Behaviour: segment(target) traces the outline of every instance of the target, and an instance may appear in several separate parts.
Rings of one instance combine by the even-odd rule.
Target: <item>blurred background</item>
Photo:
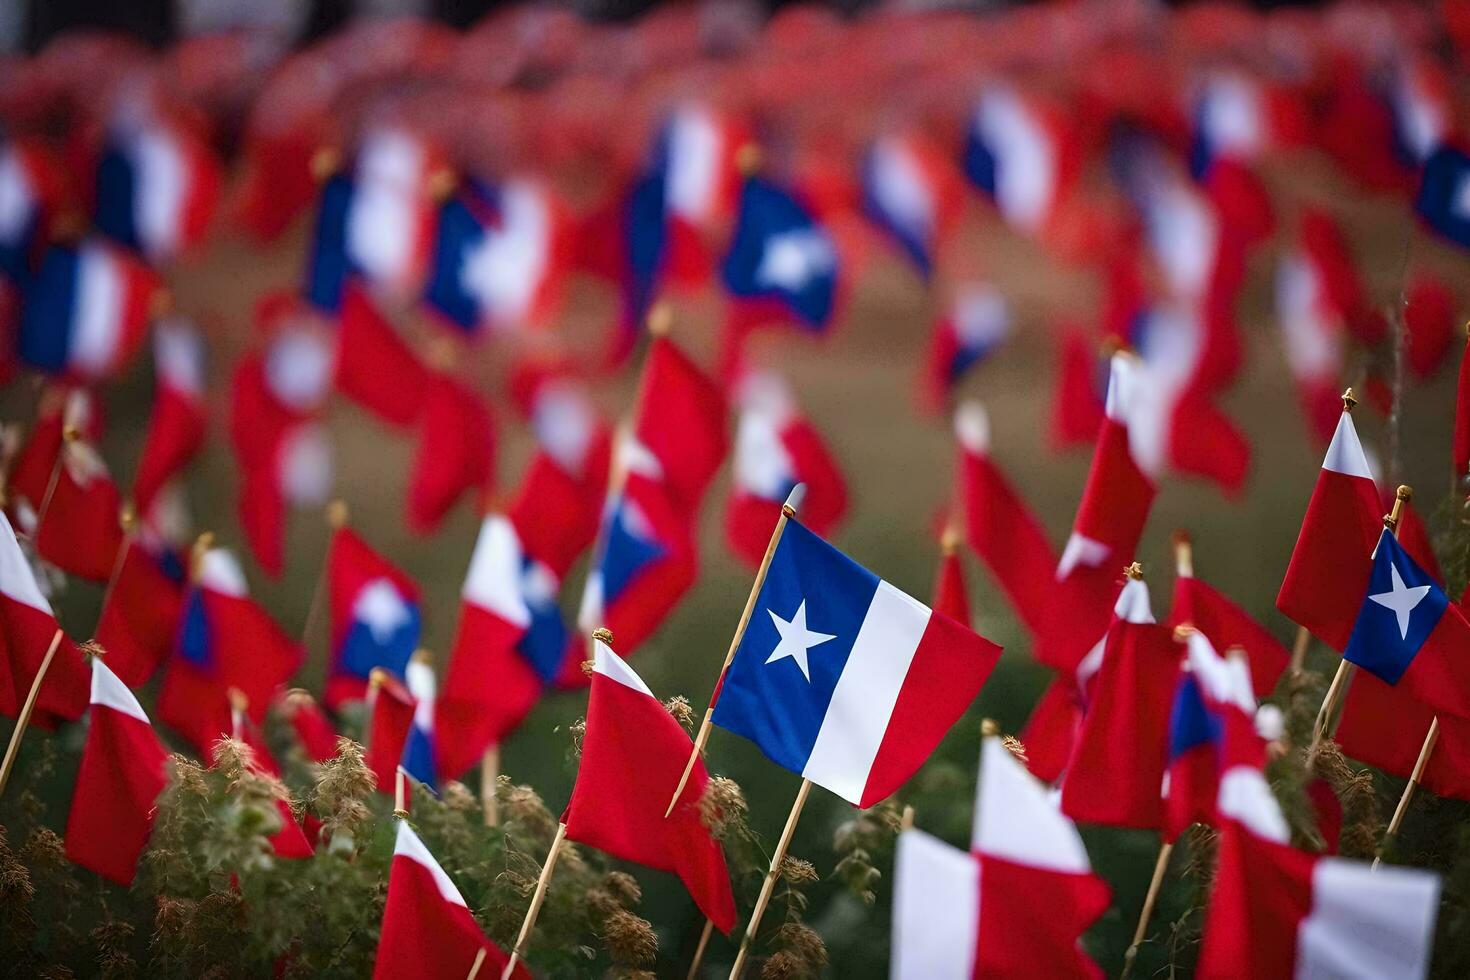
[[[0,112],[9,135],[44,141],[71,175],[83,215],[99,135],[140,104],[206,146],[222,177],[218,206],[198,239],[150,263],[207,343],[210,442],[184,479],[189,524],[241,553],[253,593],[293,636],[304,630],[329,536],[324,497],[344,499],[356,530],[423,586],[424,645],[444,663],[479,520],[469,496],[429,535],[409,531],[402,510],[417,440],[339,395],[318,413],[331,447],[330,493],[291,508],[279,578],[254,563],[236,515],[243,474],[227,439],[233,369],[273,335],[261,298],[302,292],[324,159],[348,169],[367,133],[405,131],[453,173],[492,182],[530,177],[555,200],[566,238],[554,262],[554,300],[508,323],[453,325],[402,284],[376,284],[377,302],[411,349],[451,370],[488,401],[498,422],[494,496],[511,493],[537,443],[510,390],[518,368],[538,358],[571,356],[598,412],[614,423],[631,412],[644,339],[629,315],[627,275],[608,272],[598,250],[628,232],[605,214],[657,160],[661,129],[674,109],[695,104],[762,149],[762,174],[804,199],[838,246],[840,299],[825,323],[765,312],[740,344],[740,369],[778,369],[842,468],[850,495],[848,514],[830,535],[851,556],[915,596],[929,596],[958,456],[948,411],[962,399],[982,399],[990,413],[990,451],[1059,545],[1066,539],[1090,460],[1106,344],[1122,340],[1149,354],[1148,318],[1163,311],[1192,323],[1197,352],[1226,336],[1239,356],[1209,385],[1210,431],[1175,430],[1139,557],[1162,618],[1173,577],[1170,534],[1192,534],[1196,574],[1228,593],[1290,646],[1296,628],[1273,607],[1344,384],[1364,398],[1356,421],[1385,486],[1412,483],[1423,513],[1459,507],[1449,448],[1466,291],[1464,253],[1426,228],[1411,206],[1427,147],[1455,141],[1465,106],[1465,4],[1346,3],[1265,10],[1266,5],[848,3],[809,5],[592,0],[564,5],[514,5],[467,0],[13,1],[0,7]],[[903,797],[917,805],[918,825],[958,844],[967,841],[982,717],[1019,732],[1050,673],[1030,659],[1030,638],[983,565],[965,555],[976,628],[1008,651],[977,702]],[[721,524],[733,477],[727,464],[699,516],[700,576],[687,597],[630,660],[656,694],[705,704],[750,585],[751,569],[730,555]],[[864,166],[875,139],[922,138],[954,191],[924,250],[929,275],[865,203]],[[731,321],[741,313],[718,272],[737,217],[734,191],[695,235],[705,265],[655,284],[673,312],[672,338],[715,375],[728,379]],[[1032,113],[1046,217],[1030,221],[966,164],[982,94],[1004,89]],[[585,712],[584,693],[550,693],[503,747],[502,770],[561,808],[576,772],[568,727]],[[1154,834],[1089,829],[1089,852],[1116,899],[1088,942],[1110,973],[1122,959],[1158,848]],[[872,907],[824,880],[807,916],[829,945],[832,977],[886,975],[891,891],[882,884]],[[145,355],[96,388],[105,427],[97,446],[121,486],[130,485],[157,381]],[[708,762],[743,786],[757,827],[774,840],[799,783],[739,738],[715,730]],[[661,944],[660,975],[686,962],[702,923],[672,876],[637,871]],[[933,375],[936,338],[968,289],[993,297],[966,365]],[[851,807],[818,789],[807,807],[791,851],[831,873],[831,836]],[[62,624],[85,636],[98,616],[102,588],[74,580],[56,600]],[[35,416],[40,377],[24,369],[0,393],[0,418],[26,424]],[[1250,175],[1250,194],[1226,192],[1195,164],[1211,145]],[[1211,455],[1225,427],[1247,455],[1225,469],[1188,464],[1192,443]],[[318,620],[298,684],[319,692],[326,672],[326,633]],[[1188,896],[1172,889],[1155,917],[1162,931],[1186,913]],[[1138,976],[1189,959],[1151,943]],[[1299,267],[1318,278],[1305,313],[1288,286]],[[574,617],[586,556],[567,575],[562,607]],[[1227,87],[1223,121],[1204,107]],[[634,350],[627,361],[603,356],[622,341]],[[717,938],[711,970],[734,954]],[[1176,354],[1154,348],[1162,378]]]

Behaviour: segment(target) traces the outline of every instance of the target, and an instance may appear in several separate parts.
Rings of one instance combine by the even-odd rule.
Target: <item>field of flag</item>
[[[1470,340],[1470,3],[1351,4],[1257,14],[1225,5],[1043,4],[989,14],[785,10],[756,22],[671,5],[618,25],[548,8],[509,8],[461,31],[429,20],[363,18],[308,44],[247,31],[190,37],[153,51],[120,36],[74,32],[0,61],[0,717],[0,957],[31,976],[718,977],[1456,977],[1470,971]]]

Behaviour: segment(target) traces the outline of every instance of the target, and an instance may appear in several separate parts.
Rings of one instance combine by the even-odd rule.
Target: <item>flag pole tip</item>
[[[736,167],[744,177],[751,177],[759,170],[762,162],[762,153],[759,145],[754,142],[747,142],[738,149],[736,156]]]
[[[1344,412],[1351,412],[1358,403],[1358,400],[1355,395],[1352,387],[1348,386],[1344,391],[1341,397]]]
[[[340,164],[340,154],[336,147],[325,146],[318,149],[314,154],[311,160],[311,173],[319,181],[324,181],[336,172]]]
[[[1411,499],[1413,491],[1411,487],[1407,485],[1399,485],[1396,490],[1396,499],[1407,501]]]
[[[981,734],[985,737],[991,737],[1000,735],[1000,728],[998,722],[992,718],[984,718],[981,722]]]
[[[942,554],[947,557],[957,554],[962,540],[962,535],[954,521],[946,522],[940,541]]]
[[[797,483],[791,490],[782,507],[782,512],[788,518],[794,518],[804,499],[807,488],[805,483]]]
[[[658,301],[650,308],[646,320],[649,333],[655,337],[665,337],[671,332],[673,325],[673,307],[668,301]]]
[[[238,688],[233,686],[228,689],[228,698],[233,709],[243,713],[247,712],[249,708],[249,699],[247,695]]]
[[[330,501],[326,508],[326,519],[328,524],[332,529],[337,530],[345,526],[349,520],[350,512],[347,502],[339,497]]]
[[[432,656],[429,650],[423,647],[419,647],[412,653],[411,661],[424,664],[432,664]]]
[[[1134,561],[1125,567],[1123,571],[1126,578],[1135,581],[1141,581],[1144,577],[1144,572],[1142,564],[1138,561]]]
[[[132,531],[136,525],[138,520],[138,516],[136,508],[134,504],[131,500],[125,500],[119,509],[119,525],[125,533]]]
[[[1188,638],[1198,630],[1192,624],[1182,623],[1174,627],[1173,638],[1176,643],[1180,643],[1187,642]]]
[[[409,814],[407,810],[395,808],[393,811],[393,817],[400,819],[407,819]]]
[[[613,633],[607,627],[597,627],[592,631],[591,635],[593,639],[611,648],[614,641]]]

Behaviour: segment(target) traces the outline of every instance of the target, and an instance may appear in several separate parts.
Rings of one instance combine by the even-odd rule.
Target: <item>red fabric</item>
[[[9,483],[12,498],[24,497],[42,521],[36,541],[37,553],[64,571],[92,581],[107,582],[123,535],[119,521],[121,494],[85,435],[77,443],[64,443],[62,413],[58,412],[38,422],[25,446],[19,451]],[[45,498],[54,472],[56,479],[48,505]],[[58,452],[63,456],[57,469]]]
[[[1168,619],[1169,625],[1191,624],[1203,634],[1219,652],[1224,653],[1237,646],[1244,649],[1250,667],[1253,689],[1257,697],[1265,697],[1273,691],[1278,679],[1290,662],[1290,652],[1247,613],[1226,596],[1197,578],[1181,577],[1176,579],[1172,606]]]
[[[1366,671],[1357,671],[1348,690],[1335,738],[1348,756],[1402,778],[1410,776],[1435,713],[1406,690],[1389,685]],[[1470,722],[1444,715],[1440,720],[1440,732],[1421,778],[1423,786],[1437,795],[1470,801]]]
[[[1176,471],[1212,481],[1229,496],[1238,500],[1245,487],[1252,459],[1251,445],[1244,434],[1228,415],[1219,408],[1207,392],[1191,388],[1183,393],[1170,415],[1169,463]]]
[[[158,388],[133,487],[133,501],[139,514],[147,514],[158,491],[193,460],[204,445],[207,421],[204,406],[198,397],[169,385]]]
[[[801,506],[802,523],[819,535],[826,536],[845,516],[848,505],[848,493],[845,478],[819,432],[805,419],[796,416],[783,425],[778,436],[792,463],[791,481],[807,485]],[[762,498],[736,485],[728,499],[725,517],[725,539],[733,553],[752,567],[758,566],[763,558],[784,501]]]
[[[415,702],[405,687],[396,680],[388,679],[373,690],[369,698],[369,716],[364,757],[365,764],[375,774],[378,792],[393,796],[395,789],[395,773],[402,757],[404,744],[413,718]],[[443,708],[443,699],[435,708]]]
[[[269,839],[277,856],[291,860],[299,860],[313,857],[313,845],[296,819],[294,812],[286,799],[277,798],[275,808],[282,825]],[[239,717],[232,712],[232,736],[247,745],[251,753],[250,769],[258,774],[280,779],[282,774],[280,764],[270,750],[259,727],[247,718]],[[219,763],[216,752],[215,764]]]
[[[1174,643],[1170,628],[1150,623],[1132,623],[1116,619],[1109,628],[1101,665],[1062,785],[1061,804],[1063,812],[1076,821],[1153,830],[1162,824],[1161,786],[1167,760],[1169,719],[1177,680],[1182,647]]]
[[[38,672],[53,638],[61,628],[50,613],[15,600],[0,590],[0,634],[13,687],[4,705],[12,717],[18,713]],[[64,634],[39,689],[32,722],[48,728],[58,719],[75,720],[85,711],[90,695],[90,672],[77,646]]]
[[[418,443],[412,465],[407,504],[408,526],[418,534],[434,530],[466,491],[491,489],[494,481],[496,439],[493,418],[489,406],[480,395],[443,374],[433,376],[429,384],[419,424]]]
[[[1437,559],[1426,525],[1411,501],[1405,501],[1401,511],[1396,536],[1400,544],[1415,562],[1438,582],[1444,582],[1444,577]],[[1390,513],[1392,506],[1392,498],[1385,503],[1383,513]]]
[[[1161,836],[1164,841],[1173,842],[1195,822],[1214,827],[1217,821],[1217,801],[1219,789],[1219,748],[1210,741],[1192,747],[1170,762],[1167,767],[1168,781],[1164,802]]]
[[[1396,685],[1443,714],[1470,720],[1470,659],[1464,655],[1470,648],[1470,622],[1457,605],[1449,604],[1439,621],[1416,653]]]
[[[229,426],[230,440],[241,476],[237,500],[238,516],[252,554],[269,575],[277,578],[285,567],[284,535],[287,503],[281,484],[281,448],[299,427],[309,423],[310,417],[293,411],[282,404],[270,391],[266,376],[264,355],[257,352],[241,357],[232,378]]]
[[[699,803],[709,779],[702,760],[697,759],[672,813],[665,819],[664,812],[693,748],[690,736],[653,696],[599,671],[592,677],[581,758],[576,783],[563,817],[569,838],[603,850],[617,858],[679,875],[701,912],[727,935],[737,922],[735,906],[723,850],[701,821]]]
[[[858,807],[866,809],[896,792],[928,758],[955,723],[971,705],[999,659],[1001,648],[941,613],[932,613],[910,664],[870,770]]]
[[[1061,777],[1071,756],[1084,713],[1076,687],[1067,676],[1056,676],[1050,683],[1036,703],[1019,737],[1026,750],[1028,770],[1043,782],[1054,783]]]
[[[467,601],[461,603],[460,621],[452,646],[444,689],[435,706],[437,763],[440,778],[456,778],[478,762],[486,749],[500,742],[516,728],[538,701],[545,686],[527,659],[515,648],[526,631],[486,609]]]
[[[715,473],[723,462],[728,448],[726,399],[721,389],[668,338],[658,337],[652,342],[643,371],[637,415],[634,425],[634,437],[660,461],[670,500],[683,514],[694,514]],[[620,640],[625,649],[634,649]]]
[[[366,695],[367,680],[353,675],[341,663],[343,645],[354,622],[354,608],[363,589],[374,580],[385,579],[410,603],[421,606],[419,588],[413,580],[371,547],[349,526],[334,531],[328,550],[326,564],[328,599],[330,657],[326,696],[326,705],[335,712],[345,700],[359,700]]]
[[[67,859],[125,887],[134,880],[137,864],[151,833],[155,801],[167,784],[166,763],[168,753],[150,724],[106,705],[93,705],[65,834]]]
[[[605,425],[600,423],[590,442],[580,473],[572,473],[545,450],[538,450],[526,469],[519,489],[506,512],[520,534],[525,551],[550,569],[559,579],[564,578],[574,562],[596,539],[607,482],[611,451],[611,438]]]
[[[1457,303],[1455,295],[1443,281],[1429,273],[1421,271],[1414,276],[1408,287],[1404,317],[1408,364],[1418,378],[1426,379],[1436,372],[1448,354],[1454,339]]]
[[[326,762],[336,757],[338,734],[331,721],[312,698],[298,694],[286,700],[284,711],[308,758],[315,762]]]
[[[418,861],[398,853],[393,858],[373,974],[374,980],[407,980],[412,977],[445,980],[467,977],[481,948],[488,953],[480,968],[481,977],[499,978],[509,957],[486,937],[465,905],[447,900],[430,870]],[[530,980],[530,972],[519,962],[512,976],[520,980]]]
[[[1350,334],[1365,346],[1375,345],[1384,339],[1386,326],[1381,317],[1375,317],[1345,235],[1337,221],[1326,211],[1314,207],[1304,208],[1300,218],[1300,242],[1302,248],[1317,268],[1329,307],[1342,316]]]
[[[336,386],[341,392],[385,422],[403,428],[413,427],[424,411],[432,376],[364,290],[351,282],[343,290],[336,375]]]
[[[1094,354],[1094,346],[1082,331],[1072,330],[1065,334],[1057,347],[1057,369],[1052,408],[1050,438],[1053,447],[1059,449],[1094,444],[1103,419],[1103,403],[1097,391],[1097,360]]]
[[[1343,810],[1341,802],[1327,780],[1316,776],[1307,785],[1307,795],[1325,845],[1324,853],[1334,855],[1338,853],[1343,817]]]
[[[965,580],[962,561],[957,551],[947,551],[942,555],[934,586],[932,605],[933,610],[946,616],[962,625],[973,628],[973,623]]]
[[[171,651],[177,637],[183,601],[183,587],[168,575],[143,543],[135,540],[129,547],[112,593],[102,611],[96,631],[96,638],[106,652],[106,663],[126,686],[138,687],[150,679]]]
[[[978,856],[980,885],[979,915],[973,975],[978,978],[1022,977],[1073,978],[1103,978],[1103,970],[1079,947],[1081,937],[1109,907],[1112,895],[1109,886],[1095,874],[1063,872],[1017,863],[983,853]]]
[[[1249,977],[1261,980],[1289,980],[1294,976],[1298,925],[1310,913],[1313,857],[1296,849],[1257,838],[1231,821],[1221,828],[1214,885],[1205,914],[1203,942],[1196,974],[1202,980]]]

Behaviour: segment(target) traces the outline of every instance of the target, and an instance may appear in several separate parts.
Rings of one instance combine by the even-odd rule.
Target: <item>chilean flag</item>
[[[1221,592],[1194,576],[1179,576],[1175,582],[1173,601],[1168,620],[1170,626],[1189,625],[1197,629],[1218,649],[1242,648],[1245,652],[1254,684],[1254,693],[1260,697],[1269,696],[1290,661],[1290,652],[1246,612]]]
[[[817,534],[826,535],[845,515],[848,497],[845,479],[817,429],[799,413],[785,381],[775,374],[748,375],[738,386],[742,411],[735,442],[734,459],[734,486],[727,504],[725,519],[726,540],[734,554],[754,567],[761,562],[784,500],[798,483],[807,485],[802,508],[803,521]]]
[[[1414,208],[1420,219],[1436,234],[1451,243],[1465,249],[1470,249],[1470,156],[1457,146],[1445,145],[1435,150],[1424,164]]]
[[[61,630],[7,519],[0,512],[0,644],[4,653],[0,689],[0,713],[16,717],[52,641]],[[34,720],[49,727],[58,719],[75,720],[87,708],[88,672],[78,648],[63,634],[51,665],[38,692]]]
[[[132,885],[138,862],[151,833],[156,800],[167,784],[167,751],[132,692],[111,672],[100,657],[91,660],[90,719],[65,834],[67,859],[125,887]]]
[[[708,229],[733,209],[739,186],[736,158],[742,143],[742,135],[737,125],[705,106],[692,102],[678,108],[669,116],[659,135],[659,168],[662,172],[665,204],[671,224],[683,222],[690,233]],[[684,229],[675,228],[671,233],[671,244],[676,252],[686,240]],[[689,264],[676,258],[671,263],[676,270]]]
[[[567,838],[595,847],[617,858],[679,875],[701,912],[727,935],[736,923],[735,904],[723,850],[702,821],[699,803],[709,779],[702,761],[697,759],[672,813],[665,819],[664,802],[678,783],[692,748],[691,738],[635,672],[601,640],[595,641],[594,667],[577,778],[563,817]]]
[[[1400,685],[1436,711],[1461,718],[1470,718],[1470,663],[1463,654],[1470,646],[1470,624],[1458,605],[1452,604],[1438,584],[1408,554],[1387,527],[1380,534],[1360,610],[1351,629],[1342,657],[1390,684]]]
[[[1288,366],[1297,386],[1299,399],[1311,431],[1319,439],[1328,440],[1337,424],[1339,380],[1343,372],[1345,320],[1329,293],[1321,267],[1305,249],[1296,249],[1279,258],[1275,282],[1275,304]]]
[[[835,239],[813,208],[795,194],[763,178],[754,176],[747,178],[741,191],[735,230],[723,266],[723,282],[731,296],[746,300],[768,300],[776,302],[806,329],[823,333],[830,325],[837,302],[841,264]]]
[[[992,285],[982,282],[965,282],[954,287],[949,307],[935,324],[925,356],[921,388],[924,404],[937,409],[944,405],[954,388],[971,368],[985,360],[1008,339],[1014,329],[1012,310],[1006,298]]]
[[[35,278],[26,292],[17,335],[17,354],[23,363],[46,373],[92,383],[118,374],[142,344],[160,283],[156,273],[118,246],[93,237],[74,245],[54,244],[46,251]]]
[[[183,612],[185,590],[183,569],[176,556],[159,542],[151,531],[139,530],[128,546],[121,569],[99,618],[95,638],[106,652],[109,668],[129,687],[138,687],[148,681],[174,648]]]
[[[891,794],[913,775],[978,694],[1000,654],[1000,648],[878,578],[795,520],[788,520],[754,604],[749,627],[719,685],[712,722],[754,741],[768,758],[864,809]]]
[[[405,978],[464,978],[476,967],[486,980],[501,976],[509,957],[484,935],[459,891],[405,820],[399,821],[373,975],[376,980],[401,980]],[[519,980],[530,980],[530,973],[520,962],[511,976]]]
[[[259,725],[276,689],[299,667],[302,653],[296,642],[288,637],[261,607],[249,598],[243,572],[231,553],[215,547],[199,557],[195,580],[186,598],[174,656],[167,667],[157,706],[158,719],[186,736],[202,755],[207,755],[214,740],[231,731],[229,688],[236,688],[248,698],[250,720]]]
[[[369,546],[350,527],[336,529],[328,548],[326,567],[329,601],[331,657],[325,695],[327,707],[337,711],[344,702],[364,698],[372,671],[379,667],[402,679],[410,657],[418,647],[421,630],[421,603],[418,585]]]
[[[425,660],[413,657],[406,668],[406,685],[414,700],[413,713],[404,741],[398,769],[433,793],[438,794],[442,768],[439,759],[436,720],[437,681],[433,667]]]
[[[1087,853],[1076,827],[1056,810],[1046,791],[993,736],[983,741],[980,781],[970,854],[916,829],[902,831],[896,850],[893,937],[890,977],[894,980],[968,980],[973,977],[1042,976],[1053,978],[1102,978],[1103,972],[1080,947],[1081,937],[1108,908],[1112,893],[1104,881],[1092,873]]]
[[[543,321],[553,304],[566,266],[565,219],[548,188],[533,180],[515,177],[497,186],[474,182],[441,206],[425,298],[430,307],[464,332],[478,333],[487,328],[503,331]]]
[[[493,513],[484,517],[462,590],[459,626],[453,644],[439,713],[446,735],[440,746],[443,775],[454,778],[470,767],[489,746],[501,742],[522,720],[539,699],[544,688],[558,678],[569,650],[569,636],[558,606],[559,578],[545,565],[526,553],[517,526],[504,515]]]
[[[202,337],[193,325],[181,319],[171,318],[158,324],[154,331],[155,389],[153,409],[133,485],[132,500],[139,513],[148,514],[159,490],[194,459],[204,445],[208,413],[205,401],[205,357]]]
[[[109,136],[96,170],[95,219],[97,229],[118,243],[138,251],[154,265],[168,261],[202,240],[219,198],[222,180],[221,165],[203,140],[180,125],[151,119],[121,123]]]
[[[47,240],[50,222],[62,202],[64,167],[42,145],[29,139],[2,136],[0,140],[0,274],[19,287],[29,282],[38,254],[38,248]]]
[[[1073,141],[1058,113],[1010,89],[996,86],[983,93],[971,118],[965,145],[964,170],[971,183],[987,197],[1008,224],[1025,235],[1043,237],[1054,223],[1061,203],[1075,182],[1080,163]]]
[[[488,403],[478,392],[448,374],[436,373],[430,377],[418,426],[418,440],[411,466],[406,504],[406,522],[411,531],[422,535],[433,531],[467,492],[492,490],[495,478],[496,420]]]
[[[365,738],[364,764],[374,774],[378,791],[391,796],[395,794],[395,776],[404,754],[404,747],[415,710],[415,700],[403,683],[395,679],[385,671],[376,671],[370,680],[367,698],[368,716]]]
[[[863,211],[878,228],[891,237],[926,280],[932,275],[938,250],[954,226],[961,205],[959,182],[940,153],[919,138],[889,135],[879,138],[866,150],[861,167]]]
[[[1340,411],[1336,429],[1323,462],[1275,605],[1281,612],[1339,651],[1346,648],[1373,570],[1373,551],[1382,529],[1380,502],[1368,463],[1349,412]]]

